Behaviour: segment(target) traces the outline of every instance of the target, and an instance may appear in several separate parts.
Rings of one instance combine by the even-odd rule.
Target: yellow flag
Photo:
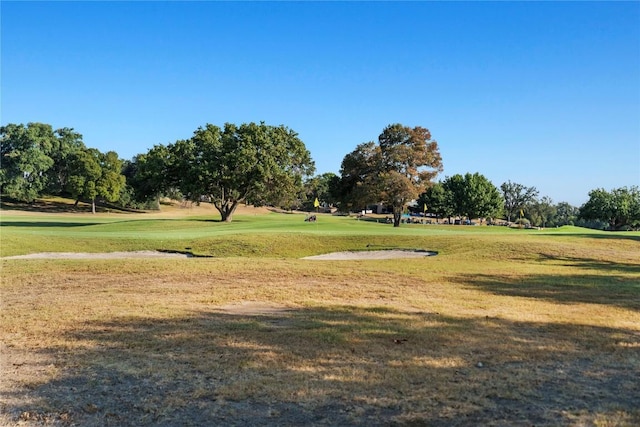
[[[320,204],[318,199],[316,196],[314,203],[314,207],[316,207],[316,208],[320,206]]]
[[[423,211],[426,212],[427,211],[427,207],[426,202],[423,207]]]
[[[520,211],[520,216],[523,217],[524,217],[524,214],[522,208]]]

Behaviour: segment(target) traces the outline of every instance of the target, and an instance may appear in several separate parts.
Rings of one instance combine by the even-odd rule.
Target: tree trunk
[[[393,226],[395,227],[399,227],[402,215],[402,210],[401,206],[400,208],[394,206],[393,211]]]
[[[232,222],[233,217],[233,213],[234,213],[237,207],[240,202],[238,201],[228,201],[223,204],[214,203],[214,205],[219,212],[221,216],[221,221],[226,223]]]
[[[96,206],[95,199],[92,199],[92,213],[95,214],[96,212]]]

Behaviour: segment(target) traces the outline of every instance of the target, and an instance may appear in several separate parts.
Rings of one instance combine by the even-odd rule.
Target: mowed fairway
[[[512,230],[502,227],[404,225],[400,227],[320,214],[317,224],[303,222],[304,216],[244,207],[231,224],[219,223],[212,208],[174,209],[157,214],[51,214],[2,210],[1,257],[41,252],[96,252],[158,250],[191,253],[200,257],[177,259],[2,259],[0,425],[177,425],[262,425],[595,426],[640,426],[640,233],[608,233],[570,227],[550,230]],[[340,261],[305,260],[301,257],[337,251],[393,248],[435,250],[439,255],[416,259]]]

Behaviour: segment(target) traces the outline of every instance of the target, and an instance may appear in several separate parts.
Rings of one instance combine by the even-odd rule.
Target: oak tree
[[[0,188],[2,193],[14,198],[28,202],[32,202],[41,195],[47,183],[47,173],[54,163],[49,155],[52,149],[55,140],[55,136],[51,126],[43,123],[29,123],[25,126],[21,124],[10,124],[0,127]]]
[[[238,125],[226,123],[223,129],[211,124],[198,128],[191,139],[179,141],[169,147],[171,154],[170,175],[182,193],[191,200],[198,202],[205,200],[210,201],[220,213],[222,221],[231,222],[237,206],[241,203],[250,203],[256,205],[285,205],[292,202],[303,189],[303,179],[314,172],[314,164],[308,151],[296,132],[282,125],[275,127],[261,122]]]
[[[640,227],[640,188],[636,186],[613,189],[610,193],[603,189],[596,189],[589,192],[589,199],[584,205],[580,207],[579,214],[580,218],[587,220],[599,220],[607,222],[610,230],[619,230],[627,227],[636,228]]]
[[[502,206],[502,199],[498,190],[487,178],[477,172],[473,174],[467,173],[464,175],[457,174],[444,180],[443,184],[446,194],[446,199],[449,206],[449,210],[454,214],[470,219],[478,218],[481,220],[488,217],[492,218],[501,212]]]
[[[517,216],[519,212],[525,208],[526,206],[535,201],[538,195],[538,190],[534,187],[527,187],[521,184],[511,182],[510,180],[501,185],[502,194],[504,201],[504,213],[508,222],[511,222],[511,218]]]
[[[354,151],[346,155],[341,166],[341,184],[343,200],[353,206],[365,206],[369,203],[384,203],[393,209],[393,225],[399,227],[402,213],[407,204],[418,197],[427,187],[438,173],[442,171],[442,161],[437,142],[431,139],[431,135],[428,129],[418,126],[413,128],[399,124],[393,124],[386,127],[378,137],[378,143],[369,142],[358,145]]]

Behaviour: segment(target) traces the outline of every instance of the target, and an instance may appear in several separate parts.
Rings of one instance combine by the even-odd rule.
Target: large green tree
[[[231,222],[237,206],[241,203],[251,203],[257,205],[285,205],[292,202],[303,190],[303,179],[314,172],[314,164],[306,147],[294,131],[284,126],[270,126],[263,123],[249,123],[238,126],[227,122],[223,129],[210,124],[197,129],[191,139],[179,141],[169,146],[171,157],[168,173],[185,196],[194,201],[209,200],[220,213],[222,221]]]
[[[378,143],[370,142],[358,145],[354,151],[346,155],[341,166],[341,181],[342,197],[345,202],[354,206],[365,206],[371,203],[383,203],[393,209],[393,222],[396,227],[400,225],[401,215],[408,203],[418,198],[438,173],[442,171],[442,161],[437,142],[431,139],[431,135],[428,129],[418,126],[413,128],[399,124],[393,124],[386,127],[378,137]]]
[[[51,126],[43,123],[29,123],[25,126],[21,124],[10,124],[0,127],[0,188],[2,192],[10,197],[29,202],[33,202],[39,196],[46,186],[47,182],[47,173],[52,166],[54,162],[50,156],[56,138]]]
[[[525,209],[526,206],[534,202],[538,195],[538,190],[534,187],[527,187],[521,184],[508,181],[500,185],[504,202],[504,213],[508,222],[511,222],[511,219],[517,217],[521,210]]]
[[[592,190],[589,194],[589,199],[580,209],[579,214],[580,218],[587,220],[599,220],[609,223],[609,230],[618,230],[628,227],[636,228],[640,227],[640,189],[636,186],[613,189],[610,193],[603,189],[598,189]]]
[[[449,204],[449,211],[457,215],[471,219],[478,218],[482,220],[487,217],[492,218],[499,214],[502,208],[502,198],[497,188],[484,176],[476,172],[475,174],[467,173],[464,175],[457,174],[446,178],[442,184],[445,190],[447,203]]]

